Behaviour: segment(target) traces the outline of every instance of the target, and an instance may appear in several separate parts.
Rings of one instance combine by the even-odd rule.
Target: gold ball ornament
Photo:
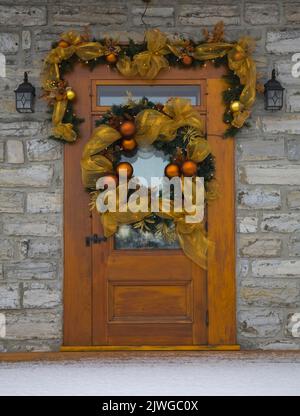
[[[188,55],[184,55],[182,58],[182,61],[184,65],[188,66],[192,64],[193,60],[193,58],[192,57]]]
[[[126,151],[131,151],[135,149],[137,145],[137,142],[132,138],[124,138],[121,143],[122,148]]]
[[[197,171],[197,165],[195,162],[190,160],[186,160],[182,165],[181,169],[184,176],[192,176],[196,175]]]
[[[166,177],[171,178],[180,176],[180,169],[179,165],[178,165],[174,163],[169,163],[165,168],[164,172]]]
[[[116,172],[119,177],[120,174],[120,170],[125,170],[127,175],[127,177],[128,179],[132,177],[133,173],[133,167],[130,163],[126,162],[120,162],[116,167]]]
[[[114,53],[108,53],[110,54],[106,55],[106,61],[111,64],[113,64],[117,62],[118,58],[118,56]]]
[[[136,128],[134,122],[130,121],[126,121],[122,123],[120,127],[120,132],[123,137],[128,138],[134,135]]]
[[[67,98],[67,99],[71,101],[72,100],[76,97],[76,93],[70,88],[69,89],[68,88],[66,92]]]
[[[237,112],[242,111],[243,107],[243,104],[239,101],[233,101],[230,106],[230,110],[233,112]]]

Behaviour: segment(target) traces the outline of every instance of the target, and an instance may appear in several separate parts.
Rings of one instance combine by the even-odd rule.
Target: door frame
[[[223,121],[224,106],[222,96],[226,83],[222,77],[227,72],[225,67],[215,68],[212,63],[207,63],[205,67],[198,69],[172,69],[163,72],[153,81],[140,81],[127,80],[122,76],[104,65],[99,66],[91,72],[86,66],[77,64],[72,72],[65,77],[77,93],[78,98],[74,104],[75,112],[85,120],[80,127],[80,138],[73,144],[64,148],[64,304],[63,351],[90,350],[169,350],[236,350],[240,348],[236,343],[236,326],[235,231],[235,150],[233,138],[223,139],[223,134],[228,126]],[[87,192],[82,196],[83,189],[81,178],[80,160],[83,148],[91,133],[91,126],[93,94],[92,80],[100,80],[106,82],[112,80],[121,84],[132,83],[154,84],[162,81],[179,79],[189,83],[193,80],[206,80],[206,101],[207,135],[212,152],[216,160],[216,178],[219,184],[220,192],[218,199],[210,204],[207,217],[208,229],[208,238],[215,242],[215,252],[209,251],[208,256],[207,283],[208,321],[208,345],[159,347],[147,346],[138,347],[114,346],[92,346],[92,269],[93,245],[89,248],[84,246],[85,237],[92,233],[92,216],[89,210],[89,196]],[[98,257],[98,267],[103,259]]]

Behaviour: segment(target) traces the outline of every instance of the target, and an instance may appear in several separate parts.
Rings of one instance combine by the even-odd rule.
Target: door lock
[[[95,234],[85,237],[85,242],[88,247],[92,245],[93,244],[99,244],[107,241],[107,238],[103,236],[99,236],[98,234]]]

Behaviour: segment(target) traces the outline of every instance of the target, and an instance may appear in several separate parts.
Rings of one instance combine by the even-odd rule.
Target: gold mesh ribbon
[[[168,101],[161,112],[149,109],[141,111],[136,117],[137,132],[135,136],[138,145],[145,145],[152,144],[156,139],[169,141],[174,139],[178,128],[186,126],[192,127],[198,131],[199,137],[195,138],[188,143],[187,150],[189,158],[198,163],[204,160],[211,153],[208,143],[203,136],[203,124],[199,114],[191,105],[188,99],[174,98]],[[81,163],[83,184],[86,188],[95,189],[97,179],[113,172],[112,162],[102,154],[105,149],[121,137],[118,131],[107,125],[102,125],[93,131],[91,138],[84,147]],[[206,267],[206,257],[208,248],[213,248],[213,244],[207,240],[203,224],[186,223],[185,219],[186,213],[178,213],[171,209],[171,212],[166,213],[162,210],[158,213],[161,217],[173,219],[179,242],[185,254],[197,264],[204,268]],[[151,215],[151,212],[121,212],[118,208],[116,212],[101,213],[101,219],[104,229],[104,236],[109,237],[116,233],[119,225],[135,223]],[[212,199],[213,193],[206,193],[206,199]]]
[[[239,78],[244,87],[240,97],[240,101],[243,106],[242,110],[233,114],[234,118],[232,125],[238,128],[241,128],[250,115],[250,110],[255,101],[256,95],[256,66],[254,60],[250,55],[254,47],[254,39],[247,37],[242,37],[239,41],[228,54],[228,58],[229,68],[234,71]],[[244,59],[236,60],[235,58],[235,54],[238,52]]]
[[[122,58],[118,61],[117,66],[118,69],[121,74],[127,77],[131,77],[139,74],[142,78],[153,79],[157,76],[161,69],[168,68],[169,66],[167,59],[163,56],[170,52],[167,46],[167,35],[156,29],[146,31],[147,50],[136,55],[134,57],[132,61],[127,57]]]
[[[47,83],[51,80],[60,80],[59,64],[64,60],[68,59],[75,54],[82,60],[87,61],[94,59],[103,55],[106,49],[98,42],[85,42],[81,35],[74,31],[70,31],[61,35],[61,40],[65,41],[70,46],[64,47],[59,46],[51,50],[45,59],[42,75],[42,84],[45,90],[47,90]],[[67,106],[67,99],[58,101],[54,104],[52,120],[53,124],[53,134],[56,138],[60,138],[65,140],[71,142],[76,140],[76,134],[71,123],[64,123],[62,122]]]
[[[229,68],[234,71],[236,75],[240,78],[241,83],[244,87],[240,99],[242,106],[242,110],[233,114],[233,120],[231,124],[235,127],[241,128],[250,115],[250,110],[256,98],[256,66],[251,54],[254,47],[254,42],[252,38],[248,37],[243,37],[235,44],[221,42],[215,43],[210,43],[199,45],[195,48],[194,57],[199,60],[203,61],[216,59],[228,55]],[[236,59],[237,52],[242,58]]]

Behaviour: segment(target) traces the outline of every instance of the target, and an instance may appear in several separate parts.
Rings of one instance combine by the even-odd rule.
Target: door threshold
[[[109,345],[95,346],[62,346],[60,349],[61,352],[74,352],[113,351],[240,351],[240,345],[236,344],[230,345],[193,345],[171,346],[150,346],[146,345],[140,346],[113,346]]]

